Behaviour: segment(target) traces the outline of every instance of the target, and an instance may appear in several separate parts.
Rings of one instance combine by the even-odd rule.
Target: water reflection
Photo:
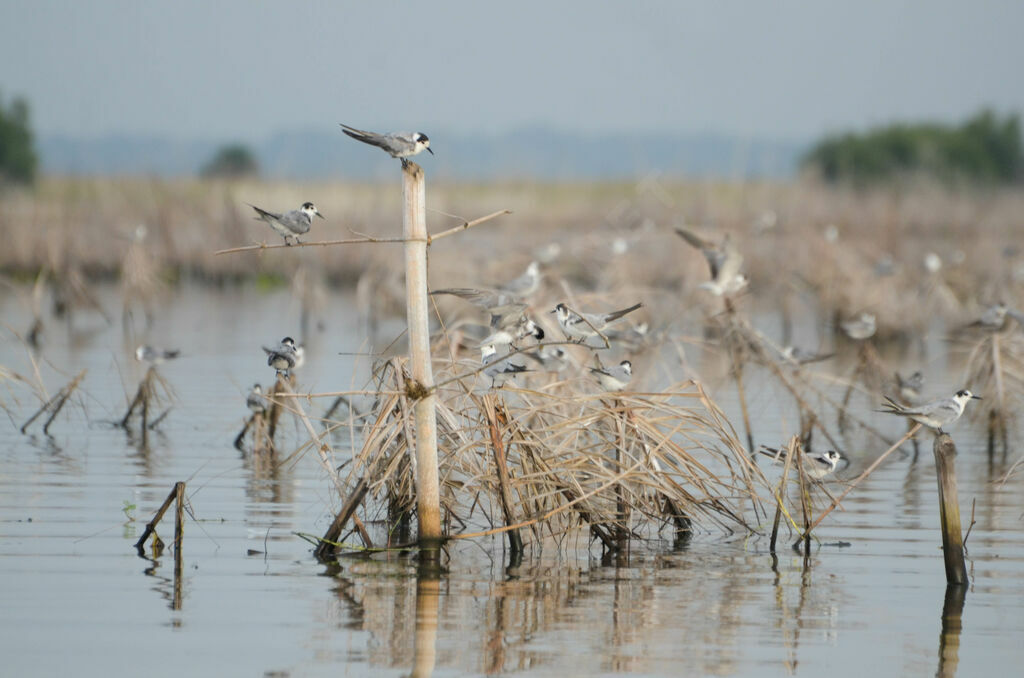
[[[960,637],[962,630],[962,615],[964,607],[967,589],[967,585],[947,585],[942,612],[942,621],[939,639],[939,660],[936,674],[937,678],[954,678],[959,662],[959,653]]]
[[[434,564],[429,562],[420,566],[417,578],[416,597],[415,632],[413,654],[413,668],[410,674],[411,678],[428,678],[432,675],[436,662],[436,646],[439,617],[439,603],[441,588],[441,569]]]

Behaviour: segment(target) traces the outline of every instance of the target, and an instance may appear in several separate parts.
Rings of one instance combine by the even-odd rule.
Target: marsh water
[[[499,536],[461,543],[448,550],[442,572],[420,569],[413,555],[398,554],[340,558],[337,564],[321,564],[300,534],[323,534],[339,502],[313,454],[286,464],[261,464],[231,447],[247,413],[244,396],[253,382],[272,379],[258,346],[279,338],[298,322],[298,304],[286,293],[186,287],[162,306],[151,342],[183,349],[183,357],[159,369],[176,395],[171,413],[144,441],[110,423],[120,418],[141,375],[119,326],[79,312],[71,325],[48,320],[37,368],[50,393],[87,368],[82,387],[44,437],[37,422],[25,436],[17,430],[39,404],[27,388],[9,381],[1,383],[0,487],[0,675],[219,675],[223,676],[456,675],[719,675],[724,676],[1017,675],[1024,653],[1024,473],[996,482],[1021,452],[1017,447],[989,458],[981,425],[963,420],[953,427],[964,525],[975,519],[967,544],[970,586],[947,596],[941,552],[935,471],[928,434],[916,460],[908,449],[892,457],[823,522],[807,557],[787,547],[772,557],[766,539],[701,530],[685,544],[647,543],[609,560],[582,537],[528,556],[511,568]],[[331,294],[321,331],[310,337],[300,387],[311,392],[361,388],[366,360],[342,354],[366,351],[352,298]],[[171,551],[140,557],[132,546],[176,481],[186,481],[189,504],[179,577]],[[16,334],[31,324],[25,294],[0,297],[0,366],[33,379],[35,368]],[[750,406],[756,438],[781,443],[784,425],[773,396],[753,385]],[[836,491],[885,448],[866,441],[851,448],[851,465],[832,486]],[[711,391],[735,415],[735,396],[724,382]],[[933,375],[947,364],[939,341],[928,358]],[[872,420],[898,438],[902,423]],[[285,422],[296,447],[304,440],[297,425]],[[170,543],[171,522],[157,530]],[[946,378],[953,384],[957,367],[949,365]]]

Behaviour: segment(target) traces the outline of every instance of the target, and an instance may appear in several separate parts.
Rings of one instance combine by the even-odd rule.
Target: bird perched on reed
[[[500,353],[494,345],[487,345],[481,346],[481,362],[485,367],[483,373],[492,379],[491,388],[495,388],[503,386],[505,382],[519,374],[529,371],[524,365],[512,363],[506,356],[509,354],[507,345]]]
[[[279,344],[271,348],[266,347],[262,347],[268,357],[267,364],[275,369],[279,375],[283,374],[287,376],[292,368],[296,367],[297,361],[297,354],[295,342],[291,337],[285,337]]]
[[[312,202],[306,202],[298,209],[289,211],[285,213],[277,213],[268,211],[254,205],[248,204],[257,212],[256,220],[264,221],[276,232],[284,238],[285,245],[291,245],[290,238],[294,238],[296,243],[300,243],[298,236],[307,233],[311,229],[312,217],[317,216],[324,218]]]
[[[806,453],[802,455],[804,472],[812,479],[819,480],[834,472],[839,462],[845,460],[839,452],[832,450],[828,450],[820,454]],[[776,461],[784,462],[787,456],[787,450],[783,448],[775,448],[763,446],[758,451],[762,454],[772,457]]]
[[[623,309],[604,314],[578,313],[570,309],[563,303],[559,303],[550,313],[555,313],[560,326],[567,338],[580,342],[601,333],[612,323],[632,312],[642,307],[642,302]]]
[[[591,373],[595,375],[603,388],[609,392],[619,392],[627,388],[631,380],[632,374],[632,366],[630,360],[622,360],[619,365],[615,366],[596,368],[590,368]]]

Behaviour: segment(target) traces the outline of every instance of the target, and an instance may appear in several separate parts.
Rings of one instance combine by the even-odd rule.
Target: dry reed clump
[[[698,526],[716,528],[726,532],[755,530],[748,517],[760,511],[761,474],[751,463],[729,422],[696,382],[683,382],[656,393],[614,396],[563,390],[558,382],[534,389],[487,390],[476,387],[479,364],[451,362],[435,375],[439,385],[438,420],[442,510],[449,538],[501,533],[507,528],[530,530],[535,542],[566,534],[583,524],[609,549],[628,538],[654,538],[667,526],[674,536],[685,537]],[[413,457],[409,441],[416,439],[411,416],[411,390],[403,358],[386,361],[377,373],[380,393],[361,430],[361,444],[342,482],[351,489],[362,479],[368,482],[367,514],[386,527],[387,540],[415,514]]]
[[[1021,399],[1024,395],[1024,338],[1016,322],[1008,319],[1002,331],[985,333],[967,346],[968,355],[965,366],[964,382],[973,392],[985,394],[984,399],[967,411],[968,418],[975,420],[986,420],[989,432],[989,452],[994,452],[996,441],[1000,442],[1005,453],[1008,447],[1008,429],[1017,423],[1017,415]]]

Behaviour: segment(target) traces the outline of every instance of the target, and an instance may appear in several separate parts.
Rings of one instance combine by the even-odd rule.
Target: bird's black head
[[[285,337],[282,341],[281,343],[289,345],[294,346],[295,344],[294,340],[290,337]]]
[[[563,312],[567,310],[567,308],[565,304],[564,303],[560,303],[556,305],[556,307],[549,313]]]

